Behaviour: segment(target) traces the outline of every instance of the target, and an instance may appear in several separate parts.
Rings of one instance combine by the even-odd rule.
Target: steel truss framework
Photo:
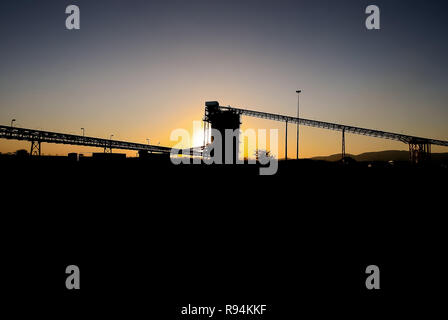
[[[338,131],[342,131],[342,159],[344,162],[345,156],[345,132],[350,133],[392,140],[400,141],[409,145],[410,160],[414,163],[423,163],[430,160],[431,145],[448,146],[448,141],[426,138],[419,137],[389,132],[352,126],[308,119],[277,114],[256,111],[245,109],[235,108],[228,106],[220,106],[221,109],[226,110],[230,110],[241,115],[283,122],[285,122],[285,135],[287,138],[287,129],[288,123],[293,123],[301,125]],[[287,152],[287,140],[285,146],[285,159]]]
[[[31,142],[30,155],[35,155],[40,156],[41,154],[41,142],[36,140],[32,140]]]
[[[223,109],[233,110],[239,114],[254,117],[278,121],[298,124],[313,127],[326,129],[362,135],[400,141],[409,144],[429,144],[443,146],[448,146],[448,141],[417,137],[389,132],[371,129],[357,127],[346,125],[313,120],[282,115],[255,111],[245,109],[233,108],[228,106],[226,107],[219,107]]]
[[[0,138],[9,139],[30,141],[31,143],[30,155],[41,155],[41,142],[52,143],[96,147],[103,148],[105,152],[112,152],[112,149],[132,150],[141,151],[146,151],[156,153],[162,153],[169,154],[173,149],[173,152],[179,152],[179,150],[168,147],[143,144],[114,140],[68,134],[22,128],[0,125]],[[193,149],[186,149],[182,150],[183,154],[194,154],[202,153],[202,148],[195,148]]]

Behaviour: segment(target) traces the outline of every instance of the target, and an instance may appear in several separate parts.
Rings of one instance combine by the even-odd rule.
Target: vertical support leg
[[[203,145],[205,148],[206,142],[206,123],[207,122],[203,121],[203,125],[204,129],[203,134]]]
[[[342,158],[342,162],[346,161],[345,160],[346,155],[345,154],[345,128],[343,128],[342,133],[342,150],[341,154]]]
[[[285,160],[287,160],[287,137],[288,125],[288,121],[286,121],[285,132]]]
[[[41,141],[32,140],[31,142],[30,155],[30,156],[37,155],[35,156],[40,156],[41,154]]]
[[[422,164],[422,165],[429,162],[431,157],[431,144],[426,141],[411,141],[409,144],[409,149],[410,161],[414,164]]]
[[[296,155],[296,160],[300,159],[299,158],[299,123],[297,123],[297,144],[296,148],[297,146]]]

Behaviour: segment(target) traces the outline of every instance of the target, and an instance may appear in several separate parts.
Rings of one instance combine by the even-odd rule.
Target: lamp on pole
[[[109,142],[110,146],[109,144],[110,153],[112,153],[112,137],[115,135],[111,134],[109,140]],[[105,151],[106,153],[106,149],[105,147]]]
[[[297,126],[297,147],[296,158],[298,161],[299,157],[299,121],[298,119]],[[298,96],[297,109],[297,118],[301,117],[300,116],[299,112],[300,100],[300,96],[301,90],[297,90],[296,92]]]
[[[12,119],[11,122],[11,127],[13,127],[13,123],[17,120],[16,119]]]

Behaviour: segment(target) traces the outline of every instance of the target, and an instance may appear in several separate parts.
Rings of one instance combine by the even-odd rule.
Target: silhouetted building
[[[126,159],[126,154],[120,153],[94,153],[93,152],[92,157],[94,160],[121,160]]]
[[[78,161],[78,154],[76,153],[68,153],[68,159],[74,161]]]
[[[155,161],[160,161],[158,160],[165,161],[169,161],[170,157],[170,154],[162,153],[157,153],[149,152],[146,150],[140,150],[139,152],[138,150],[139,158],[141,159]]]

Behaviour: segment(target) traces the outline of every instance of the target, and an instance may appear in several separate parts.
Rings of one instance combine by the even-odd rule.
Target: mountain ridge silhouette
[[[346,157],[349,157],[359,162],[364,161],[409,161],[409,151],[403,150],[384,150],[386,151],[371,152],[367,152],[355,155],[351,154],[346,154]],[[321,160],[333,162],[334,161],[340,161],[341,157],[341,153],[324,156],[316,156],[309,159],[316,160]],[[431,159],[438,161],[448,161],[448,153],[431,153]]]

